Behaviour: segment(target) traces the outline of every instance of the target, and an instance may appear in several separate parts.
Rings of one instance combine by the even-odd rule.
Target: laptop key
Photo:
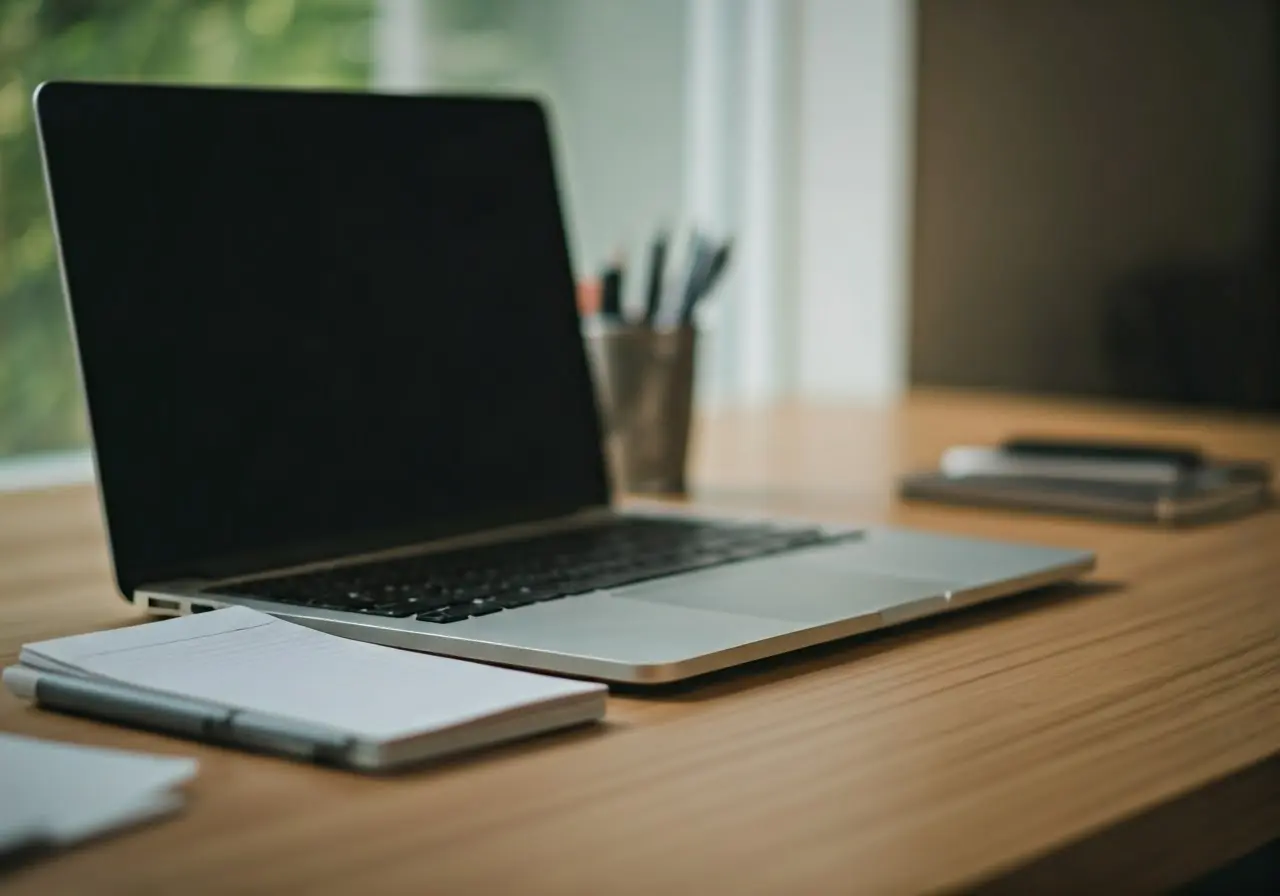
[[[488,615],[508,609],[496,600],[488,600],[483,602],[473,603],[470,609],[470,616],[473,618]]]
[[[459,606],[453,606],[421,614],[416,617],[418,621],[428,622],[438,624],[445,624],[463,620],[470,617],[472,613],[469,607]]]
[[[372,607],[352,607],[344,608],[348,612],[392,618],[402,618],[414,615],[418,610],[413,607],[403,607],[399,606],[385,607],[376,606]]]
[[[554,589],[538,587],[518,587],[494,596],[493,600],[504,607],[511,609],[564,596],[565,590],[558,588]]]
[[[401,598],[398,603],[404,606],[412,608],[418,613],[442,608],[459,603],[450,594],[434,593],[417,593]]]
[[[460,604],[479,599],[487,598],[510,586],[498,585],[467,586],[441,592],[442,597],[447,599],[449,603]]]

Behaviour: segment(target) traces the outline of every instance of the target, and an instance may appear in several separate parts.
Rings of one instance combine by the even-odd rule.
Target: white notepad
[[[24,645],[18,666],[5,669],[4,680],[15,693],[47,705],[112,718],[111,708],[125,698],[120,686],[142,699],[159,695],[158,711],[166,712],[165,695],[187,701],[172,708],[171,717],[192,735],[333,761],[363,769],[383,769],[603,718],[607,691],[603,685],[568,680],[346,640],[239,606],[213,612],[120,629]],[[89,706],[73,687],[66,691],[80,706],[58,706],[59,684],[83,683],[91,700],[94,685],[115,689]],[[208,722],[196,713],[194,724],[182,715],[188,706],[209,711]],[[155,727],[179,730],[159,719]]]

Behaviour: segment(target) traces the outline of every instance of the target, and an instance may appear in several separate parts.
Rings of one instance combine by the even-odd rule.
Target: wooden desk
[[[946,443],[992,441],[1015,429],[1195,439],[1218,451],[1280,460],[1280,423],[1130,414],[1069,405],[930,393],[886,411],[800,408],[722,415],[703,420],[697,450],[699,501],[711,509],[797,513],[831,520],[881,521],[1098,549],[1100,587],[1031,596],[754,666],[662,694],[615,696],[602,729],[548,738],[397,777],[377,780],[39,712],[0,696],[0,730],[199,757],[203,768],[182,818],[78,850],[11,875],[0,884],[6,893],[234,890],[298,892],[905,892],[986,884],[993,889],[1077,892],[1101,880],[1108,892],[1138,892],[1183,881],[1280,834],[1280,512],[1195,531],[1175,532],[949,509],[899,507],[890,498],[894,473],[933,461]],[[113,596],[94,497],[87,488],[0,497],[0,663],[12,662],[21,642],[127,623],[136,616]]]

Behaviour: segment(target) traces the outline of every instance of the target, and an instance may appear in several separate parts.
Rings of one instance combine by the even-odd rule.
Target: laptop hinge
[[[298,573],[305,573],[397,558],[456,550],[476,546],[529,538],[560,531],[597,525],[616,518],[617,512],[607,504],[580,510],[563,516],[493,528],[376,551],[339,556],[319,561],[268,569],[223,578],[184,578],[140,586],[135,592],[163,592],[167,589],[180,588],[186,590],[210,588]]]

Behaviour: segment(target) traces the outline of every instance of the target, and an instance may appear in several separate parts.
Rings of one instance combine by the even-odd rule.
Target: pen
[[[647,326],[652,327],[656,321],[660,307],[665,269],[668,239],[667,234],[663,231],[659,231],[651,245],[650,254],[650,263],[645,315],[644,320]]]
[[[712,259],[712,252],[708,242],[699,232],[694,232],[689,267],[679,311],[678,321],[682,324],[688,323],[692,318],[692,313],[699,296],[699,290]]]
[[[1181,470],[1190,471],[1202,468],[1205,464],[1205,458],[1199,450],[1190,445],[1148,444],[1132,442],[1026,436],[1007,439],[1000,447],[1007,453],[1032,457],[1065,458],[1107,462],[1150,462],[1171,464]]]
[[[105,681],[14,666],[4,670],[5,682],[15,694],[32,696],[38,704],[55,710],[102,720],[127,724],[214,743],[254,749],[304,759],[345,764],[353,739],[338,731],[252,711],[231,709],[215,704]]]
[[[600,312],[602,317],[617,322],[622,321],[622,307],[623,268],[621,260],[616,260],[603,271],[601,278],[601,293]]]
[[[729,260],[732,248],[732,241],[726,241],[712,256],[698,289],[695,301],[699,301],[707,295],[714,287],[717,281],[726,267]]]

